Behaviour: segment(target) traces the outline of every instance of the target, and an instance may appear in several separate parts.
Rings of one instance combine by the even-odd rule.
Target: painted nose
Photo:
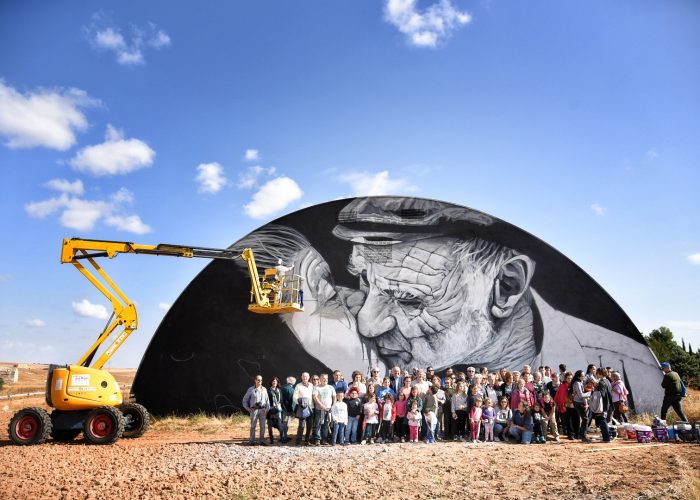
[[[396,321],[393,315],[391,315],[391,303],[376,293],[370,292],[365,301],[358,314],[358,327],[360,334],[366,337],[371,338],[377,337],[395,328]]]

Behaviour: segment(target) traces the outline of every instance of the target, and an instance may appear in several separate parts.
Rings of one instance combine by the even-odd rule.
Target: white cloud
[[[152,47],[157,49],[165,47],[171,45],[171,39],[169,35],[163,30],[159,29],[148,41],[148,44]]]
[[[70,161],[71,166],[76,170],[93,174],[97,176],[126,174],[139,169],[151,166],[156,154],[146,143],[138,139],[123,139],[123,133],[108,124],[104,143],[81,148]]]
[[[593,203],[590,207],[593,212],[597,215],[600,216],[604,215],[607,211],[607,208],[597,203]]]
[[[134,202],[134,195],[131,191],[126,188],[122,187],[115,193],[111,197],[112,201],[116,203],[121,203],[130,204]]]
[[[61,192],[81,196],[84,192],[84,188],[83,184],[81,180],[76,180],[73,182],[63,179],[53,179],[44,184],[45,187]]]
[[[138,215],[123,216],[113,215],[105,218],[105,224],[109,226],[114,227],[120,230],[138,234],[145,234],[151,232],[152,228],[148,225],[144,223]]]
[[[700,321],[685,321],[673,320],[668,322],[670,329],[677,329],[682,330],[689,333],[700,333]]]
[[[171,308],[172,304],[164,302],[160,302],[158,305],[159,308],[164,311],[168,311]]]
[[[692,264],[696,265],[700,265],[700,252],[692,254],[691,254],[687,256],[687,260]]]
[[[25,321],[25,325],[32,328],[41,328],[46,326],[46,322],[40,319],[29,319]]]
[[[85,317],[91,317],[99,319],[105,320],[109,318],[109,314],[107,310],[103,305],[99,304],[94,304],[90,302],[86,299],[81,300],[83,301],[77,302],[72,302],[72,306],[73,310],[77,315]]]
[[[245,152],[245,156],[244,156],[246,161],[259,161],[260,157],[259,150],[255,149],[247,149]]]
[[[212,163],[204,163],[197,166],[196,168],[198,172],[195,178],[199,185],[198,190],[201,193],[217,193],[227,185],[228,181],[224,174],[223,168],[217,161]]]
[[[420,12],[417,7],[418,0],[386,0],[384,10],[385,20],[397,28],[406,35],[409,44],[418,47],[436,47],[450,37],[455,30],[461,26],[468,24],[471,20],[470,13],[460,11],[453,6],[450,0],[439,0]]]
[[[652,161],[656,159],[659,155],[659,154],[656,148],[650,148],[646,153],[646,158],[650,161]]]
[[[0,275],[0,283],[5,283],[9,282],[13,280],[13,276],[8,274],[4,274]]]
[[[118,63],[122,65],[140,65],[145,63],[144,49],[148,47],[155,49],[161,49],[171,45],[171,38],[164,30],[159,28],[153,23],[149,23],[147,27],[130,26],[129,35],[124,35],[121,29],[115,26],[105,26],[103,16],[98,14],[93,16],[93,23],[85,29],[86,34],[91,43],[95,48],[113,53]]]
[[[34,342],[28,342],[8,340],[3,340],[0,344],[0,350],[5,351],[21,349],[28,349],[44,351],[49,351],[53,350],[53,346],[48,344],[38,344]]]
[[[122,188],[105,200],[89,200],[63,192],[60,196],[36,202],[32,202],[25,205],[25,210],[29,216],[39,219],[43,219],[55,213],[60,212],[58,220],[62,226],[81,231],[91,231],[98,221],[102,219],[106,225],[125,231],[139,234],[143,234],[151,231],[151,227],[144,223],[138,215],[125,213],[126,206],[134,202],[134,196],[128,189]]]
[[[59,218],[61,225],[81,231],[87,231],[91,230],[99,219],[111,211],[112,207],[109,203],[101,201],[96,201],[74,198],[70,198],[67,203],[65,208]]]
[[[245,213],[252,218],[263,218],[276,213],[284,209],[291,203],[299,199],[303,196],[303,192],[297,183],[292,179],[288,177],[277,177],[264,184],[253,196],[250,202],[244,206]]]
[[[413,192],[418,189],[410,183],[408,179],[402,178],[392,179],[389,172],[385,170],[375,174],[363,171],[343,174],[339,177],[341,181],[346,183],[351,187],[354,196],[371,196],[401,194],[409,192]]]
[[[259,165],[255,165],[247,168],[243,173],[239,174],[239,179],[237,186],[242,189],[252,189],[258,185],[259,178],[263,175],[270,176],[274,175],[276,171],[276,167],[263,167]]]
[[[76,133],[86,130],[89,121],[80,109],[98,105],[100,101],[90,98],[85,91],[73,88],[66,90],[58,89],[50,90],[40,89],[34,92],[23,94],[5,84],[4,80],[0,79],[0,136],[5,137],[5,145],[11,149],[41,147],[64,151],[76,143]]]

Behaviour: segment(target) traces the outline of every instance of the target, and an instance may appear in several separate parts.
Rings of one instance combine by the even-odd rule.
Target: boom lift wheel
[[[119,408],[124,416],[125,423],[124,432],[122,437],[127,438],[136,438],[141,436],[145,433],[149,426],[149,413],[145,407],[137,403],[125,403]]]
[[[18,445],[31,445],[44,443],[50,435],[52,428],[52,423],[49,415],[47,411],[41,408],[35,407],[21,409],[13,417],[10,422],[8,429],[8,433],[12,442]]]
[[[117,408],[106,406],[101,406],[90,411],[84,421],[83,430],[86,441],[91,444],[110,444],[118,440],[122,435],[124,431],[124,419],[122,414]]]

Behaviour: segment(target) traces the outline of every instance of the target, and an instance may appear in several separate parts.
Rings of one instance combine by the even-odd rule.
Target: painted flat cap
[[[478,211],[430,199],[399,197],[365,197],[354,199],[339,212],[337,224],[333,230],[335,236],[356,243],[372,245],[384,245],[439,236],[466,236],[475,235],[498,225],[503,222]]]

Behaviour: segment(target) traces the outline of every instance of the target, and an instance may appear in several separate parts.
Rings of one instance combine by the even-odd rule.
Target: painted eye
[[[394,291],[392,295],[395,301],[405,308],[418,309],[422,310],[423,306],[422,300],[410,293],[406,292]]]

